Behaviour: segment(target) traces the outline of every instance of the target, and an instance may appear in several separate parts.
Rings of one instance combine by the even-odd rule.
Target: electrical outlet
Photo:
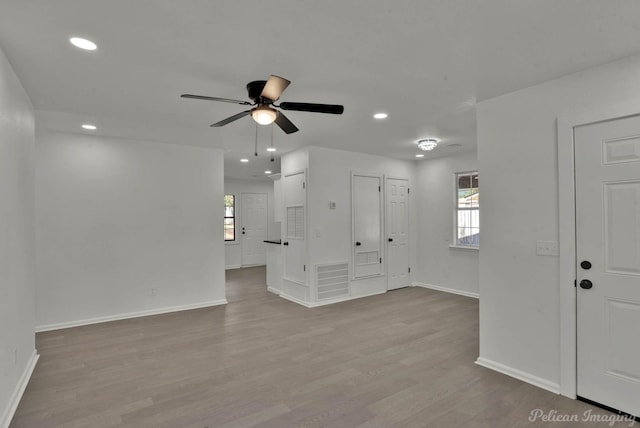
[[[556,241],[537,241],[536,254],[540,256],[559,256],[559,243]]]

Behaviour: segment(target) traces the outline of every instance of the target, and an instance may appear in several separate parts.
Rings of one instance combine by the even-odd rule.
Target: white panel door
[[[284,279],[302,284],[306,284],[306,178],[305,171],[293,174],[284,176],[283,189],[283,197],[285,205],[284,210],[283,238],[284,258]]]
[[[640,417],[640,117],[637,116],[575,128],[576,233],[577,255],[577,331],[578,395]]]
[[[381,178],[376,176],[354,175],[352,183],[353,217],[353,254],[354,278],[364,277],[382,274],[382,247],[381,243],[382,233],[382,213]]]
[[[242,266],[263,265],[266,263],[266,245],[263,240],[267,239],[268,205],[267,194],[259,193],[242,193],[242,229],[241,233],[242,243]]]
[[[386,205],[387,233],[387,273],[388,277],[387,289],[391,290],[409,286],[410,277],[409,274],[409,238],[408,234],[409,220],[409,193],[408,180],[396,179],[386,179],[386,195],[387,201]]]

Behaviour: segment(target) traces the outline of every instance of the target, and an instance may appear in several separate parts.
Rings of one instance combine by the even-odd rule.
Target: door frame
[[[390,270],[388,265],[389,261],[389,254],[388,243],[385,238],[388,238],[387,232],[388,206],[387,180],[399,180],[406,181],[409,190],[411,186],[411,182],[409,178],[390,175],[383,175],[384,191],[383,197],[384,213],[383,237],[384,249],[384,256],[386,260],[387,286],[387,290],[389,290]],[[407,200],[407,215],[408,219],[407,226],[408,231],[407,240],[407,247],[409,250],[408,265],[411,266],[411,235],[410,231],[411,215],[410,207],[411,203],[411,195],[408,189]],[[411,276],[411,272],[409,272],[409,282],[408,286],[412,286]]]
[[[576,265],[576,217],[575,199],[574,128],[580,126],[640,115],[640,101],[630,101],[621,104],[611,105],[602,105],[592,110],[558,117],[556,132],[557,137],[559,233],[559,283],[560,349],[560,377],[559,382],[560,394],[575,399],[577,398],[577,292],[574,282],[577,278]]]

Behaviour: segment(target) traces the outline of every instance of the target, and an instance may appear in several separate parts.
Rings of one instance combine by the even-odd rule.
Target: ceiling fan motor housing
[[[257,104],[263,104],[268,101],[260,96],[265,86],[267,81],[263,80],[258,80],[250,82],[246,85],[248,93],[248,97],[252,100]],[[273,102],[269,99],[268,102]]]

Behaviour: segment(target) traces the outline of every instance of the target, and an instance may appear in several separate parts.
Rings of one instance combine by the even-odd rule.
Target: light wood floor
[[[409,288],[320,308],[307,309],[266,292],[264,267],[226,271],[229,305],[107,323],[37,334],[37,348],[41,356],[11,427],[211,427],[449,427],[610,426],[606,423],[529,423],[528,418],[532,409],[582,415],[590,406],[545,391],[473,364],[478,354],[478,302],[473,299],[420,288]]]

